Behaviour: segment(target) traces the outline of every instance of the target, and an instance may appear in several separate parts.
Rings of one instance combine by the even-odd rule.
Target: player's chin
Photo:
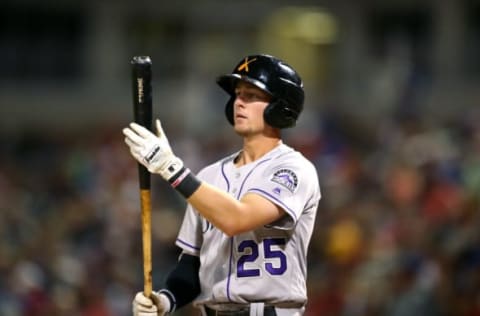
[[[251,130],[247,125],[243,124],[240,123],[240,124],[235,123],[234,128],[235,132],[239,135],[241,136],[245,136],[248,135]]]

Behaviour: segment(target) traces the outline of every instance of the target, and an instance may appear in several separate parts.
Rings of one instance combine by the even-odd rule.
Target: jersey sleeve
[[[201,223],[201,219],[198,213],[189,205],[188,205],[185,212],[182,224],[180,228],[179,233],[177,237],[176,244],[178,247],[182,248],[183,252],[192,255],[198,256],[202,242]]]
[[[249,188],[247,192],[261,195],[283,209],[287,215],[270,225],[274,227],[284,229],[291,229],[296,223],[303,212],[315,208],[318,204],[320,197],[317,172],[313,165],[304,158],[300,158],[287,160],[275,165],[270,166],[257,175]]]
[[[198,256],[203,242],[202,226],[204,222],[203,218],[189,203],[186,208],[182,224],[179,231],[175,244],[179,247],[186,253],[192,255]],[[199,172],[197,176],[200,180],[204,181],[208,174],[212,172],[213,168],[212,166],[207,166]]]

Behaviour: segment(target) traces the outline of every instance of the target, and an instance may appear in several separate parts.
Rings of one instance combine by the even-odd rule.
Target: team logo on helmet
[[[238,72],[239,70],[239,72],[243,70],[246,72],[250,71],[248,67],[250,63],[258,59],[256,58],[252,58],[254,59],[249,60],[247,56],[244,61],[245,62],[241,64],[237,69]]]
[[[281,185],[288,189],[289,191],[293,193],[296,189],[298,185],[298,179],[296,175],[292,170],[286,169],[281,169],[277,171],[276,171],[270,180]]]

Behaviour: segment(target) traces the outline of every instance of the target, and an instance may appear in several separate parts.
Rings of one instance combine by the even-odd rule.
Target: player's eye
[[[244,91],[236,90],[235,93],[236,97],[239,98],[240,98],[245,101],[255,101],[260,100],[262,99],[262,95],[259,93],[255,91]]]
[[[257,95],[255,93],[251,92],[246,92],[245,91],[244,96],[247,100],[255,100],[257,99]]]

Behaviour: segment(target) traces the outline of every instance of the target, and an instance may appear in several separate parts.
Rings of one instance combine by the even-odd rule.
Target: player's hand
[[[142,126],[136,123],[130,123],[129,127],[123,128],[123,133],[126,137],[125,142],[129,147],[132,155],[136,160],[147,168],[150,172],[160,174],[164,179],[168,180],[179,171],[183,166],[182,160],[175,156],[172,151],[170,145],[158,119],[156,121],[157,136]]]
[[[143,292],[138,292],[133,300],[132,305],[133,316],[162,316],[167,315],[171,308],[171,304],[169,300],[166,295],[160,293],[152,292],[151,298],[145,296]]]

